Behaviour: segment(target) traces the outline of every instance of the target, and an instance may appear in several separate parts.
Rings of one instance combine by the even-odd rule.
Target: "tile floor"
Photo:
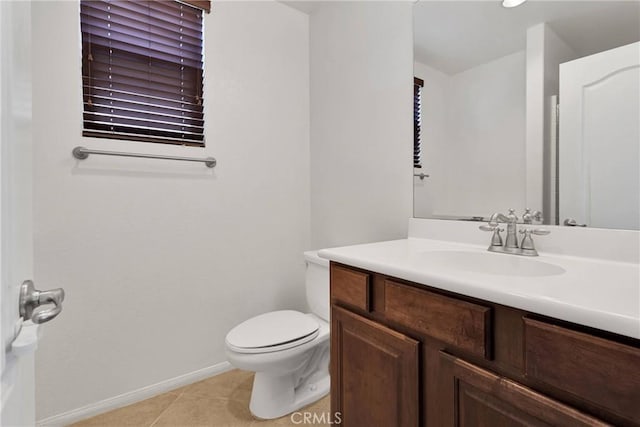
[[[326,426],[330,424],[303,424],[296,418],[292,419],[288,416],[273,420],[258,420],[251,415],[248,408],[253,378],[253,373],[237,370],[233,370],[210,378],[101,415],[73,424],[72,427],[123,427],[127,426],[154,427],[166,426],[181,427],[209,426],[214,427],[269,426],[318,425]],[[316,421],[326,420],[330,411],[329,396],[299,411],[318,414]]]

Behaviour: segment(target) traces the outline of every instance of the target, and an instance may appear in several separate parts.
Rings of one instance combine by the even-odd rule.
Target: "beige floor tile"
[[[241,401],[230,399],[204,397],[193,394],[189,395],[183,393],[159,418],[153,425],[153,427],[163,427],[167,426],[174,427],[239,427],[250,426],[255,420],[250,413],[248,407],[248,401]]]
[[[173,391],[183,393],[190,396],[198,396],[208,398],[222,398],[249,401],[253,382],[253,373],[235,369],[230,371],[181,388]]]
[[[250,424],[251,427],[273,427],[288,426],[292,426],[297,425],[292,422],[290,415],[288,415],[277,419],[269,420],[257,420]]]
[[[293,421],[290,415],[274,420],[259,420],[252,416],[249,410],[249,403],[254,373],[244,371],[234,370],[172,391],[163,395],[74,424],[74,427],[124,427],[128,426],[153,427],[242,427],[256,426],[260,427],[293,426],[298,425],[329,426],[330,401],[328,396],[298,411],[300,413]],[[312,415],[307,415],[314,422],[303,424],[299,423],[306,412]]]
[[[273,420],[257,420],[253,422],[252,426],[259,427],[286,426],[330,426],[330,400],[328,395],[322,399],[307,406],[297,411],[293,414],[289,415]],[[304,419],[308,422],[303,423]]]
[[[143,427],[147,427],[151,425],[163,411],[169,407],[179,396],[177,393],[170,392],[121,408],[72,424],[73,427],[95,427],[99,426],[106,427],[138,426]]]

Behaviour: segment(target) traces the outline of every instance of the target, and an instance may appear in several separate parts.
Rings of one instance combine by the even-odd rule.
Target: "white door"
[[[4,426],[27,426],[35,424],[34,398],[34,361],[33,352],[27,352],[20,357],[10,348],[19,331],[23,332],[18,307],[19,287],[23,281],[32,278],[32,230],[31,103],[30,3],[25,1],[0,1],[0,223],[0,272],[1,338],[4,351],[0,351],[2,380],[0,394],[2,401],[0,424]]]
[[[570,218],[575,219],[576,223],[601,228],[640,229],[640,42],[560,64],[560,83],[559,194],[560,223]]]

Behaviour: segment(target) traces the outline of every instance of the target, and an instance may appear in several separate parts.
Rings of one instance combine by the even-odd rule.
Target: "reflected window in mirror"
[[[421,159],[421,117],[422,89],[424,85],[424,81],[414,76],[414,85],[413,108],[414,131],[413,162],[414,168],[422,168]]]

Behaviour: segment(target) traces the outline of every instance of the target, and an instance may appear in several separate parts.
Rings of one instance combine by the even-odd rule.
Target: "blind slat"
[[[188,93],[181,93],[179,87],[162,87],[158,84],[143,86],[139,85],[139,81],[132,79],[127,79],[123,78],[114,81],[107,78],[98,78],[100,74],[104,75],[104,73],[95,73],[99,75],[92,78],[88,76],[84,77],[87,81],[91,80],[92,84],[86,86],[97,86],[108,90],[113,89],[147,94],[159,98],[165,98],[174,102],[180,102],[184,101],[185,104],[193,104],[200,105],[202,98],[198,98],[198,94]],[[92,93],[88,91],[84,93],[90,96]],[[171,89],[176,89],[170,92]]]
[[[165,28],[178,30],[178,24],[181,23],[180,27],[192,32],[194,37],[199,38],[200,17],[196,14],[179,17],[179,12],[173,17],[167,20],[157,19],[150,15],[151,11],[145,7],[132,8],[129,6],[132,2],[125,3],[121,1],[99,2],[103,0],[97,0],[95,1],[86,1],[81,4],[81,13],[90,17],[98,17],[105,18],[108,16],[116,21],[141,22],[151,26],[156,29],[160,29]]]
[[[155,112],[151,113],[145,110],[139,110],[103,104],[95,104],[85,105],[86,110],[95,115],[121,117],[130,117],[140,119],[146,119],[163,123],[182,125],[193,127],[203,127],[204,123],[203,119],[198,119],[187,117],[180,115],[173,115]]]
[[[186,50],[183,51],[179,48],[173,48],[154,41],[149,41],[143,44],[140,40],[119,33],[111,32],[110,37],[108,31],[99,29],[93,32],[88,32],[83,30],[83,34],[91,34],[91,49],[102,49],[107,52],[121,50],[128,53],[137,54],[143,57],[147,57],[159,59],[177,64],[182,64],[193,67],[199,67],[202,60],[202,55],[195,55]]]
[[[94,63],[92,69],[92,78],[109,80],[115,83],[119,82],[128,83],[132,85],[138,85],[143,88],[152,85],[157,89],[172,92],[172,88],[176,87],[174,82],[181,79],[179,77],[174,79],[165,77],[160,74],[150,73],[146,75],[142,72],[133,68],[121,67],[108,64],[98,64]],[[194,80],[186,80],[187,78],[192,77],[190,72],[186,72],[184,76],[185,80],[181,81],[177,86],[187,94],[198,95],[201,91],[201,86]]]
[[[100,123],[106,123],[111,125],[126,126],[132,126],[156,130],[177,132],[179,133],[202,134],[203,128],[201,127],[155,120],[144,118],[139,119],[132,115],[122,116],[114,114],[105,114],[92,111],[94,112],[85,112],[87,120]]]
[[[83,120],[83,135],[116,137],[131,140],[204,146],[203,86],[202,11],[186,4],[172,0],[81,0],[81,23],[83,54],[82,66],[84,107]]]
[[[100,33],[105,37],[110,31],[126,37],[130,44],[134,44],[140,46],[147,46],[149,37],[151,34],[155,41],[163,46],[179,49],[196,54],[193,56],[200,56],[202,41],[191,37],[184,37],[180,40],[180,33],[165,32],[164,34],[159,34],[143,29],[132,27],[108,20],[91,18],[82,23],[82,31],[96,35]]]
[[[91,61],[95,63],[114,64],[135,69],[146,68],[152,73],[181,78],[182,73],[186,71],[201,71],[203,62],[199,61],[193,67],[188,64],[171,62],[158,58],[152,58],[147,56],[143,56],[134,52],[130,52],[119,49],[110,49],[106,47],[93,45],[89,55],[83,58],[84,61]],[[84,48],[88,51],[89,47]]]
[[[193,109],[171,108],[173,107],[154,105],[142,102],[128,100],[112,97],[105,97],[93,94],[91,95],[92,101],[91,105],[135,110],[138,108],[142,111],[148,111],[158,115],[169,116],[184,117],[187,115],[195,120],[202,120],[202,114]]]
[[[106,89],[102,87],[83,85],[83,89],[85,93],[89,93],[92,97],[96,96],[98,97],[102,96],[117,101],[126,101],[137,102],[160,108],[183,109],[193,112],[202,112],[203,106],[185,101],[175,100],[149,95],[150,94],[144,95],[113,88]]]
[[[145,72],[141,70],[141,64],[134,62],[130,62],[120,58],[112,63],[107,62],[110,58],[94,56],[94,61],[86,66],[91,66],[92,77],[97,78],[96,73],[100,72],[111,76],[110,80],[116,81],[119,76],[126,78],[132,78],[140,80],[162,84],[173,87],[176,80],[180,81],[180,87],[201,91],[201,85],[197,80],[197,74],[201,70],[190,67],[185,67],[181,70],[179,65],[173,69],[168,67],[164,67],[156,63],[150,68],[152,71]]]
[[[187,6],[183,6],[183,16],[180,16],[180,9],[162,9],[159,7],[165,1],[149,0],[84,0],[81,2],[97,11],[93,14],[116,14],[124,17],[128,17],[142,23],[150,21],[156,26],[173,25],[181,21],[187,25],[195,27],[202,17],[200,12],[195,8]]]
[[[160,136],[165,135],[176,138],[185,135],[185,137],[189,136],[192,140],[197,140],[203,134],[200,132],[192,132],[167,128],[162,128],[150,126],[144,126],[134,123],[133,124],[107,121],[93,120],[86,118],[85,121],[89,126],[95,126],[95,129],[110,130],[117,132],[117,129],[127,129],[129,132]]]
[[[154,20],[148,15],[147,11],[140,13],[136,13],[129,10],[117,6],[123,2],[115,2],[107,3],[100,0],[94,1],[84,1],[81,5],[81,17],[83,22],[87,22],[95,20],[103,20],[117,24],[121,24],[130,27],[137,27],[144,29],[153,34],[169,36],[177,34],[181,34],[187,38],[198,40],[202,38],[200,21],[194,22],[176,19],[171,22]]]
[[[123,130],[117,133],[109,130],[91,129],[85,129],[82,134],[85,136],[105,138],[116,139],[126,139],[134,141],[152,142],[178,145],[195,146],[202,146],[202,140],[185,138],[177,138],[167,135],[157,136],[138,133],[128,133]]]

